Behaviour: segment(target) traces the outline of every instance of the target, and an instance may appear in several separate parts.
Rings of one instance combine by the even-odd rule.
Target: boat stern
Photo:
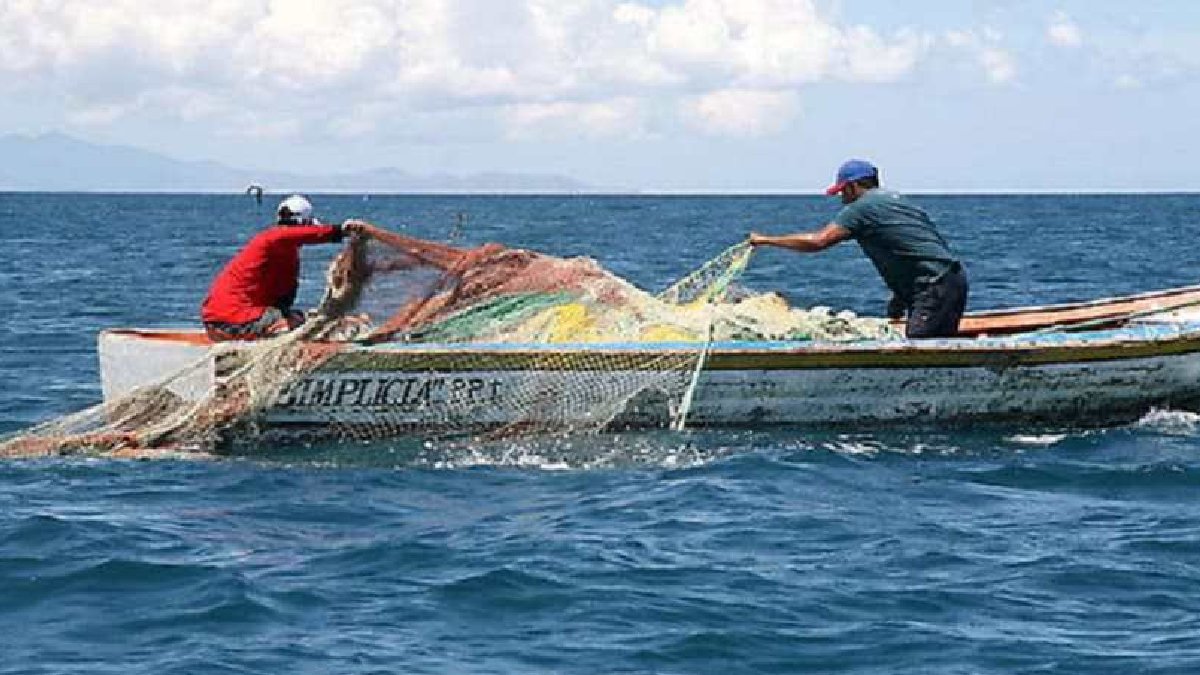
[[[140,387],[153,384],[166,384],[175,394],[188,401],[199,400],[214,384],[214,371],[211,360],[213,345],[204,333],[197,331],[110,329],[100,332],[98,339],[98,354],[104,399],[106,403],[114,401]]]

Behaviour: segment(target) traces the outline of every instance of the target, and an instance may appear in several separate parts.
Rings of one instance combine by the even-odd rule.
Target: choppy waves
[[[896,437],[897,453],[845,453],[826,447],[839,441],[748,435],[693,440],[738,449],[683,468],[639,466],[565,471],[486,467],[449,470],[288,466],[242,462],[16,462],[0,471],[8,491],[0,527],[0,560],[9,661],[30,672],[224,672],[372,670],[416,672],[855,672],[1007,672],[1185,672],[1200,644],[1197,515],[1184,501],[1200,484],[1200,463],[1125,462],[1129,435],[1111,435],[1028,454],[908,454],[903,446],[937,440]]]
[[[295,673],[856,673],[1193,673],[1200,669],[1200,440],[1195,413],[1158,410],[1125,427],[1102,429],[955,429],[846,433],[789,431],[656,433],[562,439],[261,448],[256,456],[234,459],[119,461],[79,458],[0,462],[0,673]],[[19,264],[6,272],[0,295],[21,317],[0,326],[0,432],[93,404],[99,395],[94,357],[94,332],[113,325],[148,326],[191,322],[207,279],[259,217],[241,196],[11,195],[0,235]],[[963,197],[927,200],[969,262],[976,308],[1068,301],[1195,283],[1189,248],[1178,246],[1178,223],[1198,208],[1195,197],[1011,197]],[[831,212],[825,201],[803,198],[600,198],[324,197],[317,202],[330,220],[358,215],[383,223],[413,223],[413,234],[437,240],[454,213],[470,212],[469,244],[492,240],[558,253],[593,255],[645,288],[657,288],[742,236],[729,223],[815,221]],[[858,252],[841,247],[817,259],[762,254],[747,281],[789,294],[795,303],[876,312],[884,297],[863,283],[875,273]],[[1142,212],[1139,243],[1115,256],[1106,242],[1125,231],[1117,213]],[[1023,252],[1010,235],[1022,222],[1038,229],[1043,249]],[[318,279],[326,261],[317,250],[305,255],[308,278]],[[1054,271],[1053,279],[1022,276],[1030,266]],[[92,236],[97,216],[110,226],[103,239]],[[683,231],[696,246],[676,246]],[[79,272],[45,275],[54,266]]]

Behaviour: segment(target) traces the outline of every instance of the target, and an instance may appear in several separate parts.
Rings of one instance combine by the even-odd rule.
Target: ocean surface
[[[409,440],[367,447],[267,448],[255,459],[122,461],[79,458],[0,461],[0,674],[673,673],[724,675],[730,673],[1181,673],[1200,673],[1200,417],[1183,411],[1157,411],[1131,425],[1105,429],[663,432],[595,436],[550,444],[531,440],[431,454]],[[215,272],[272,214],[246,196],[0,194],[0,434],[99,402],[95,338],[107,326],[189,326]],[[657,290],[755,230],[777,233],[818,227],[837,210],[835,200],[800,196],[340,196],[312,198],[326,221],[358,216],[411,234],[467,244],[495,241],[563,256],[587,255],[642,287]],[[1200,195],[1088,196],[917,196],[967,263],[974,309],[1088,299],[1200,282],[1195,231],[1200,222]],[[758,290],[780,290],[795,304],[879,314],[888,296],[869,263],[852,243],[815,256],[767,250],[756,257],[745,281]],[[304,304],[315,301],[334,246],[306,248]]]

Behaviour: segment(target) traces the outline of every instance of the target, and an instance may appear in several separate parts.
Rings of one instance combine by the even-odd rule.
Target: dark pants
[[[280,335],[301,325],[305,320],[304,314],[290,309],[285,315],[279,308],[271,307],[265,310],[260,318],[253,321],[240,324],[232,324],[216,322],[204,322],[207,335],[213,342],[240,340],[254,340],[272,337]]]
[[[911,339],[946,337],[952,337],[957,334],[959,322],[965,310],[968,291],[968,280],[960,265],[956,264],[952,269],[933,282],[918,284],[908,314],[906,329],[906,336]]]

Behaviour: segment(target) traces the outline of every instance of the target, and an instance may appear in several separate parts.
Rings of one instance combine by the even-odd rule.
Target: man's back
[[[236,324],[253,321],[260,317],[265,309],[274,306],[295,293],[299,274],[299,248],[306,244],[324,243],[332,241],[339,235],[337,228],[322,226],[289,226],[272,228],[255,236],[218,274],[202,307],[202,319],[206,322],[218,322]]]
[[[916,283],[928,282],[940,277],[958,262],[945,241],[925,211],[894,191],[876,187],[867,191],[854,202],[844,207],[832,221],[846,228],[871,260],[891,290],[903,300],[910,301]]]
[[[944,337],[954,336],[965,308],[969,284],[964,270],[927,214],[894,191],[880,189],[879,170],[870,161],[851,159],[839,166],[834,184],[824,192],[827,196],[839,195],[844,206],[834,219],[818,231],[778,236],[751,233],[748,241],[753,246],[768,245],[804,252],[818,252],[850,239],[856,239],[894,294],[888,305],[888,316],[898,318],[907,314],[906,335],[911,338]]]

